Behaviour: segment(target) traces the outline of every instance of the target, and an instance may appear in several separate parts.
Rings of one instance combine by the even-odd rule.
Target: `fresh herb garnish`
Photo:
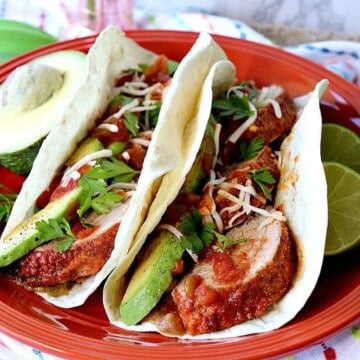
[[[72,245],[75,241],[75,239],[71,239],[69,238],[70,239],[65,239],[60,241],[56,244],[55,249],[58,252],[63,252],[68,250]]]
[[[219,114],[220,117],[232,116],[234,120],[238,120],[253,115],[253,110],[251,110],[250,105],[249,99],[247,95],[239,96],[236,94],[231,93],[229,96],[225,96],[213,101],[212,105],[214,109],[222,110]]]
[[[43,241],[48,241],[56,239],[63,239],[56,246],[55,251],[64,251],[68,249],[72,244],[75,240],[75,237],[71,230],[69,222],[64,218],[59,219],[55,219],[41,220],[36,222],[35,226],[38,231],[38,237]]]
[[[91,202],[91,206],[97,214],[103,214],[109,212],[112,207],[115,203],[118,203],[123,200],[123,198],[120,194],[110,191],[112,192],[107,192],[99,195],[94,198]]]
[[[145,63],[142,63],[138,64],[138,66],[141,72],[143,73],[147,70],[150,65]]]
[[[145,112],[144,116],[149,116],[148,117],[148,121],[150,128],[154,128],[156,127],[162,103],[161,101],[158,101],[153,104],[155,107],[154,109],[150,110],[147,111],[147,115],[146,114]],[[144,122],[145,124],[145,121]]]
[[[210,245],[215,238],[217,239],[218,243],[217,249],[223,250],[232,245],[240,243],[247,240],[243,238],[239,239],[230,239],[225,235],[215,231],[215,225],[212,223],[207,223],[203,224],[202,221],[201,216],[198,210],[194,210],[190,213],[187,213],[182,216],[179,225],[176,227],[182,232],[183,236],[180,239],[182,247],[185,249],[189,250],[194,254],[198,254],[205,246]]]
[[[251,178],[260,188],[264,194],[266,198],[266,199],[271,200],[272,198],[270,191],[271,191],[267,184],[274,184],[276,181],[272,175],[267,168],[263,168],[259,169],[254,169],[249,171],[249,174]]]
[[[240,144],[240,150],[241,158],[245,160],[249,160],[256,157],[260,151],[263,147],[264,146],[262,138],[254,138],[247,142],[241,141]]]
[[[172,75],[174,74],[177,69],[179,65],[179,62],[172,60],[168,60],[167,63],[168,66],[167,70],[167,74],[171,76]]]
[[[14,203],[17,196],[17,194],[13,193],[0,193],[0,221],[7,221],[9,217]]]
[[[107,182],[104,180],[111,180],[113,183],[118,182],[129,182],[140,172],[133,169],[123,162],[112,157],[110,160],[102,160],[81,177],[79,181],[79,185],[82,189],[79,199],[80,208],[76,211],[81,218],[87,210],[91,208],[99,214],[102,214],[108,212],[114,204],[119,203],[123,198],[118,194],[107,190]]]
[[[231,239],[225,235],[219,233],[214,231],[214,235],[217,237],[218,243],[217,247],[218,249],[223,251],[227,248],[233,245],[235,245],[247,241],[247,239],[245,238],[235,239]]]
[[[197,210],[193,210],[192,212],[184,214],[181,218],[178,226],[177,227],[182,233],[183,235],[180,239],[182,247],[189,250],[194,254],[198,254],[203,247],[210,244],[213,239],[214,224],[210,223],[203,225],[201,215]]]
[[[126,111],[124,115],[124,124],[125,126],[132,136],[136,136],[139,130],[139,118],[136,114],[129,111]]]

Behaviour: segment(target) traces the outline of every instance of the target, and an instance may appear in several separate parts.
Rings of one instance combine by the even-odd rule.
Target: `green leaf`
[[[194,211],[184,214],[180,219],[180,221],[177,227],[182,233],[183,235],[180,239],[182,247],[191,251],[195,254],[198,254],[203,248],[211,243],[214,237],[214,224],[210,223],[203,225],[201,216],[198,210],[192,210]]]
[[[156,106],[156,108],[151,110],[148,110],[148,116],[147,114],[149,121],[149,125],[151,128],[155,128],[156,127],[162,103],[161,101],[157,101],[154,105]]]
[[[214,235],[217,237],[219,249],[222,250],[224,250],[229,247],[233,245],[235,245],[247,241],[247,239],[245,238],[235,239],[231,239],[225,235],[221,234],[217,232],[214,232]]]
[[[106,191],[106,182],[101,178],[92,177],[91,175],[95,174],[95,171],[93,174],[85,173],[87,174],[83,175],[79,181],[79,185],[86,191],[90,194],[99,193],[105,193]],[[100,173],[96,172],[96,176]],[[94,168],[89,171],[96,169]]]
[[[145,72],[149,66],[150,65],[145,63],[141,63],[139,64],[138,65],[138,66],[141,71],[141,72]]]
[[[91,208],[92,200],[92,193],[91,189],[85,189],[83,188],[79,196],[79,208],[77,209],[77,213],[79,217],[79,218],[83,217],[87,210],[88,210]]]
[[[272,198],[270,191],[271,192],[270,188],[266,185],[269,184],[274,184],[276,181],[272,175],[267,168],[263,168],[259,169],[249,170],[249,174],[251,178],[260,188],[264,194],[266,198],[266,199],[271,200]]]
[[[55,249],[58,252],[63,252],[68,250],[72,245],[75,241],[76,240],[72,239],[68,238],[70,239],[65,239],[61,241],[60,241],[56,244]]]
[[[179,62],[172,60],[168,60],[167,64],[168,64],[167,74],[171,76],[172,75],[174,74],[177,69],[179,65]]]
[[[139,130],[139,118],[136,114],[129,111],[126,111],[124,115],[124,124],[125,126],[132,136],[136,136]]]
[[[213,101],[212,105],[214,109],[222,110],[219,115],[221,117],[232,116],[234,120],[238,120],[253,115],[253,112],[250,107],[249,99],[247,95],[241,96],[235,94],[231,94],[227,97],[223,97]]]
[[[75,240],[75,237],[71,230],[70,225],[66,219],[64,218],[59,220],[55,219],[41,220],[35,223],[35,226],[39,233],[38,237],[44,241],[48,241],[56,239],[71,239]]]
[[[101,194],[93,199],[91,203],[91,207],[94,209],[97,214],[104,214],[110,211],[114,204],[119,203],[123,198],[120,194],[113,192],[106,192],[108,193]]]
[[[263,147],[263,139],[261,138],[254,138],[249,141],[251,142],[240,142],[240,148],[241,158],[245,160],[249,160],[256,157],[260,151]]]
[[[12,208],[17,196],[17,194],[13,193],[0,193],[0,221],[7,221],[10,215]]]

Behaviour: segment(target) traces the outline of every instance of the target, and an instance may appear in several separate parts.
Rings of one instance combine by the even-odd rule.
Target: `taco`
[[[87,74],[86,81],[75,95],[61,122],[54,127],[44,141],[30,173],[16,201],[0,243],[0,264],[8,275],[25,288],[36,292],[50,302],[62,307],[80,306],[100,284],[113,268],[121,257],[131,246],[133,238],[145,217],[164,175],[176,166],[181,156],[181,140],[185,126],[196,113],[197,98],[204,80],[211,66],[218,61],[226,61],[226,55],[208,35],[202,34],[178,66],[173,76],[169,72],[169,60],[163,55],[159,56],[141,47],[111,25],[101,33],[87,55]],[[35,207],[39,205],[38,198],[51,186],[50,200],[34,212]]]
[[[188,156],[187,147],[199,138],[203,138],[191,170],[175,168],[165,175],[147,216],[125,258],[117,266],[105,282],[103,296],[106,313],[111,323],[125,329],[139,331],[155,331],[167,336],[197,339],[225,338],[273,330],[290,321],[304,305],[315,286],[320,272],[323,257],[327,222],[326,182],[320,157],[321,118],[319,100],[327,85],[327,80],[321,81],[309,95],[293,100],[282,87],[272,84],[258,89],[252,81],[234,83],[222,94],[211,93],[211,86],[221,77],[222,64],[214,64],[205,82],[199,100],[199,114],[187,127],[183,139],[184,157]],[[189,188],[199,172],[199,165],[208,175]],[[173,194],[171,183],[180,177],[184,184]]]

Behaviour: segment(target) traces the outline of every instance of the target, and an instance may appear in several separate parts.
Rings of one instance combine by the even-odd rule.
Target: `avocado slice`
[[[75,207],[81,194],[82,189],[79,187],[70,191],[63,196],[52,201],[44,208],[20,224],[10,233],[8,237],[3,239],[0,243],[0,267],[6,266],[10,264],[43,243],[44,241],[38,238],[38,231],[36,228],[36,222],[43,220],[54,219],[59,220],[63,217],[71,213]],[[96,151],[103,149],[103,145],[99,139],[95,138],[87,138],[79,146],[67,163],[69,167],[85,156]]]
[[[71,166],[88,154],[102,150],[104,147],[102,143],[99,139],[95,138],[88,138],[84,140],[73,154],[68,160],[66,163],[67,166]]]
[[[27,174],[30,170],[42,141],[56,122],[60,120],[64,109],[73,97],[75,92],[82,82],[85,74],[86,55],[80,51],[68,50],[63,50],[39,57],[11,73],[0,88],[0,164],[19,174]]]
[[[17,226],[9,235],[0,242],[0,268],[10,264],[43,243],[44,241],[38,237],[39,232],[36,228],[36,222],[40,221],[40,220],[55,219],[59,220],[70,213],[72,209],[76,206],[78,198],[82,190],[80,187],[70,191],[63,196],[51,202],[44,208]]]
[[[121,318],[124,323],[128,325],[135,325],[140,321],[156,306],[163,294],[169,287],[173,279],[172,272],[176,262],[181,258],[184,251],[178,238],[167,230],[163,230],[149,242],[141,255],[141,261],[132,275],[119,309]]]
[[[201,190],[203,186],[205,181],[208,179],[210,170],[212,166],[212,162],[216,151],[214,139],[216,121],[212,117],[208,122],[202,142],[195,160],[189,172],[186,177],[183,185],[181,191],[183,193],[197,192]]]
[[[142,250],[138,264],[130,280],[119,308],[121,320],[127,325],[134,325],[141,321],[157,304],[162,296],[169,287],[173,279],[172,271],[176,262],[182,258],[184,250],[179,239],[170,232],[163,230],[156,236],[147,242]],[[214,156],[216,151],[214,137],[216,121],[214,119],[210,119],[207,125],[203,140],[193,165],[191,169],[187,175],[181,191],[184,193],[197,192],[201,190],[204,182],[208,178]]]

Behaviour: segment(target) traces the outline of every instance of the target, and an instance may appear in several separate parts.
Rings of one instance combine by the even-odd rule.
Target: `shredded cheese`
[[[132,183],[117,182],[112,184],[107,187],[107,190],[117,189],[132,190],[136,190],[138,184]]]
[[[226,141],[233,142],[231,143],[236,143],[244,132],[254,123],[257,117],[257,110],[255,106],[250,102],[249,101],[249,106],[253,113],[253,115],[252,115],[244,122],[230,135]]]
[[[105,123],[105,122],[101,124],[96,128],[101,129],[105,129],[113,133],[115,133],[119,131],[119,129],[117,125],[115,124]]]
[[[145,96],[154,92],[158,90],[162,87],[161,83],[156,83],[153,85],[149,87],[145,88],[138,88],[135,86],[133,86],[134,82],[126,82],[124,85],[119,88],[120,92],[136,96]]]
[[[122,156],[125,161],[129,161],[130,160],[130,156],[128,152],[126,151],[125,150],[122,154]]]
[[[183,235],[176,227],[169,224],[161,224],[157,227],[160,229],[166,230],[167,231],[174,235],[177,239],[180,239]]]
[[[139,100],[137,99],[135,99],[129,103],[124,105],[114,114],[112,116],[118,119],[122,117],[125,113],[127,111],[128,111],[134,107],[138,106],[139,102]]]
[[[217,123],[215,126],[214,136],[215,152],[215,153],[212,164],[212,169],[214,169],[218,160],[218,158],[220,147],[220,140],[221,124]]]
[[[111,157],[113,152],[109,149],[104,149],[99,151],[88,154],[82,158],[66,170],[61,181],[61,185],[62,187],[66,187],[71,179],[72,179],[72,174],[75,170],[76,171],[86,164],[88,164],[97,159]]]
[[[150,140],[148,140],[141,138],[133,138],[128,141],[135,144],[138,144],[144,147],[149,147],[150,143]]]

